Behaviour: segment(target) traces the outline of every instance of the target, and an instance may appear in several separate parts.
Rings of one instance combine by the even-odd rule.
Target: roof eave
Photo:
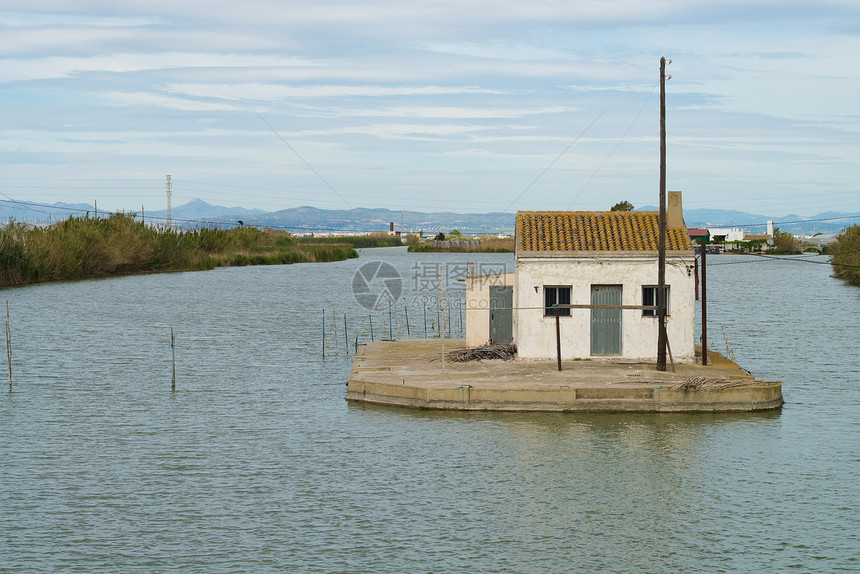
[[[632,250],[623,251],[619,250],[607,251],[586,250],[576,251],[546,250],[527,250],[519,249],[516,254],[516,259],[529,258],[630,258],[652,259],[658,257],[658,251]],[[684,256],[693,257],[694,253],[692,249],[666,251],[666,257],[679,257]]]

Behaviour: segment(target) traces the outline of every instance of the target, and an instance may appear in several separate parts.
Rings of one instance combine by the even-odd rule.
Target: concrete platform
[[[657,372],[653,363],[636,363],[612,359],[563,362],[563,370],[559,372],[555,361],[510,360],[490,360],[455,363],[447,361],[443,371],[441,357],[441,342],[438,338],[400,341],[380,341],[360,346],[347,385],[347,400],[407,407],[459,410],[538,411],[609,411],[676,412],[752,411],[779,408],[783,403],[781,382],[759,381],[736,364],[716,352],[709,352],[709,367],[698,364],[676,365],[676,371]],[[465,340],[451,339],[445,341],[447,351],[465,347]]]

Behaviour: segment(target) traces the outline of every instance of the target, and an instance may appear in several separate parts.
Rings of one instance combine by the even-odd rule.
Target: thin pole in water
[[[172,364],[172,390],[175,391],[175,383],[176,379],[175,374],[175,346],[174,331],[171,326],[171,340]]]
[[[375,341],[374,340],[373,324],[372,319],[372,314],[369,313],[368,316],[370,326],[370,330],[371,342]]]
[[[462,316],[463,311],[463,307],[462,302],[459,306],[458,315],[459,313],[459,324],[458,322],[460,334],[463,330],[463,314]]]
[[[8,368],[9,380],[9,386],[10,392],[12,389],[12,365],[11,363],[12,359],[11,336],[10,318],[9,311],[9,304],[7,299],[6,302],[6,309],[7,313],[6,322],[6,333],[7,355]]]
[[[338,341],[337,332],[337,323],[336,318],[335,307],[336,306],[332,305],[332,310],[333,320],[332,320],[334,332],[334,344],[333,348],[337,351],[337,339]]]
[[[404,313],[406,325],[407,335],[407,339],[411,338],[410,326],[409,321],[408,313],[408,309],[405,304],[404,307]]]
[[[423,338],[427,339],[428,338],[427,333],[427,327],[426,306],[426,300],[423,304],[424,310],[423,309],[424,323],[424,333],[425,337]]]
[[[322,320],[322,357],[325,358],[325,309],[323,309]]]
[[[441,311],[438,307],[437,310],[437,322],[436,327],[438,334],[439,337],[441,337],[440,324],[441,326]],[[441,302],[440,300],[440,304],[441,306]]]
[[[349,354],[348,334],[347,325],[347,318],[345,312],[344,315],[344,337],[346,352],[347,357]]]

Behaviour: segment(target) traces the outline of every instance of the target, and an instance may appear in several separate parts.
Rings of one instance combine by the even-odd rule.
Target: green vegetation
[[[827,251],[831,256],[830,262],[833,267],[835,277],[842,279],[853,285],[860,286],[860,225],[854,224],[843,231],[838,235],[835,242],[829,246]]]
[[[794,236],[793,234],[787,232],[783,232],[776,228],[773,235],[773,250],[769,251],[772,253],[789,254],[799,253],[802,241]]]
[[[57,280],[66,280],[150,272],[212,269],[218,266],[233,266],[332,261],[358,257],[354,247],[377,245],[377,240],[366,243],[359,237],[306,239],[294,237],[286,232],[245,227],[224,230],[200,229],[185,231],[153,228],[135,220],[134,215],[119,213],[106,218],[73,217],[49,227],[34,227],[12,222],[0,229],[0,285],[5,286]]]
[[[728,243],[736,245],[733,253],[742,253],[761,252],[766,246],[766,239],[753,239],[755,240],[743,241],[732,241]]]
[[[506,253],[514,251],[514,238],[500,238],[492,236],[483,236],[476,240],[469,242],[464,241],[462,244],[445,247],[436,247],[433,241],[422,242],[407,236],[408,252],[430,252],[479,253]],[[475,244],[479,241],[478,245]]]
[[[631,211],[635,208],[630,202],[626,201],[621,202],[617,203],[611,207],[610,211]]]
[[[355,249],[364,248],[402,246],[401,238],[397,236],[390,236],[386,233],[375,233],[368,235],[342,236],[334,237],[317,237],[297,238],[302,245],[314,244],[312,245],[348,245]]]

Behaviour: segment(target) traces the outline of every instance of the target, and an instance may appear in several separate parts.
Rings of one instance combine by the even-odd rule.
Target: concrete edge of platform
[[[659,373],[643,370],[644,364],[608,362],[571,367],[563,373],[556,371],[554,362],[486,362],[474,367],[450,365],[447,371],[441,368],[438,358],[439,341],[423,340],[377,342],[364,347],[354,360],[353,370],[347,382],[346,401],[424,409],[504,411],[599,412],[706,412],[754,411],[776,409],[783,405],[782,382],[758,381],[735,363],[716,353],[709,353],[718,366],[685,365],[676,373]]]
[[[661,387],[637,389],[624,388],[610,389],[590,387],[554,389],[497,388],[485,389],[461,387],[451,388],[434,388],[350,380],[346,400],[366,403],[424,409],[505,411],[537,411],[568,412],[579,411],[602,412],[610,411],[629,412],[712,412],[768,410],[778,408],[783,404],[781,383],[754,383],[719,389],[675,390]]]

